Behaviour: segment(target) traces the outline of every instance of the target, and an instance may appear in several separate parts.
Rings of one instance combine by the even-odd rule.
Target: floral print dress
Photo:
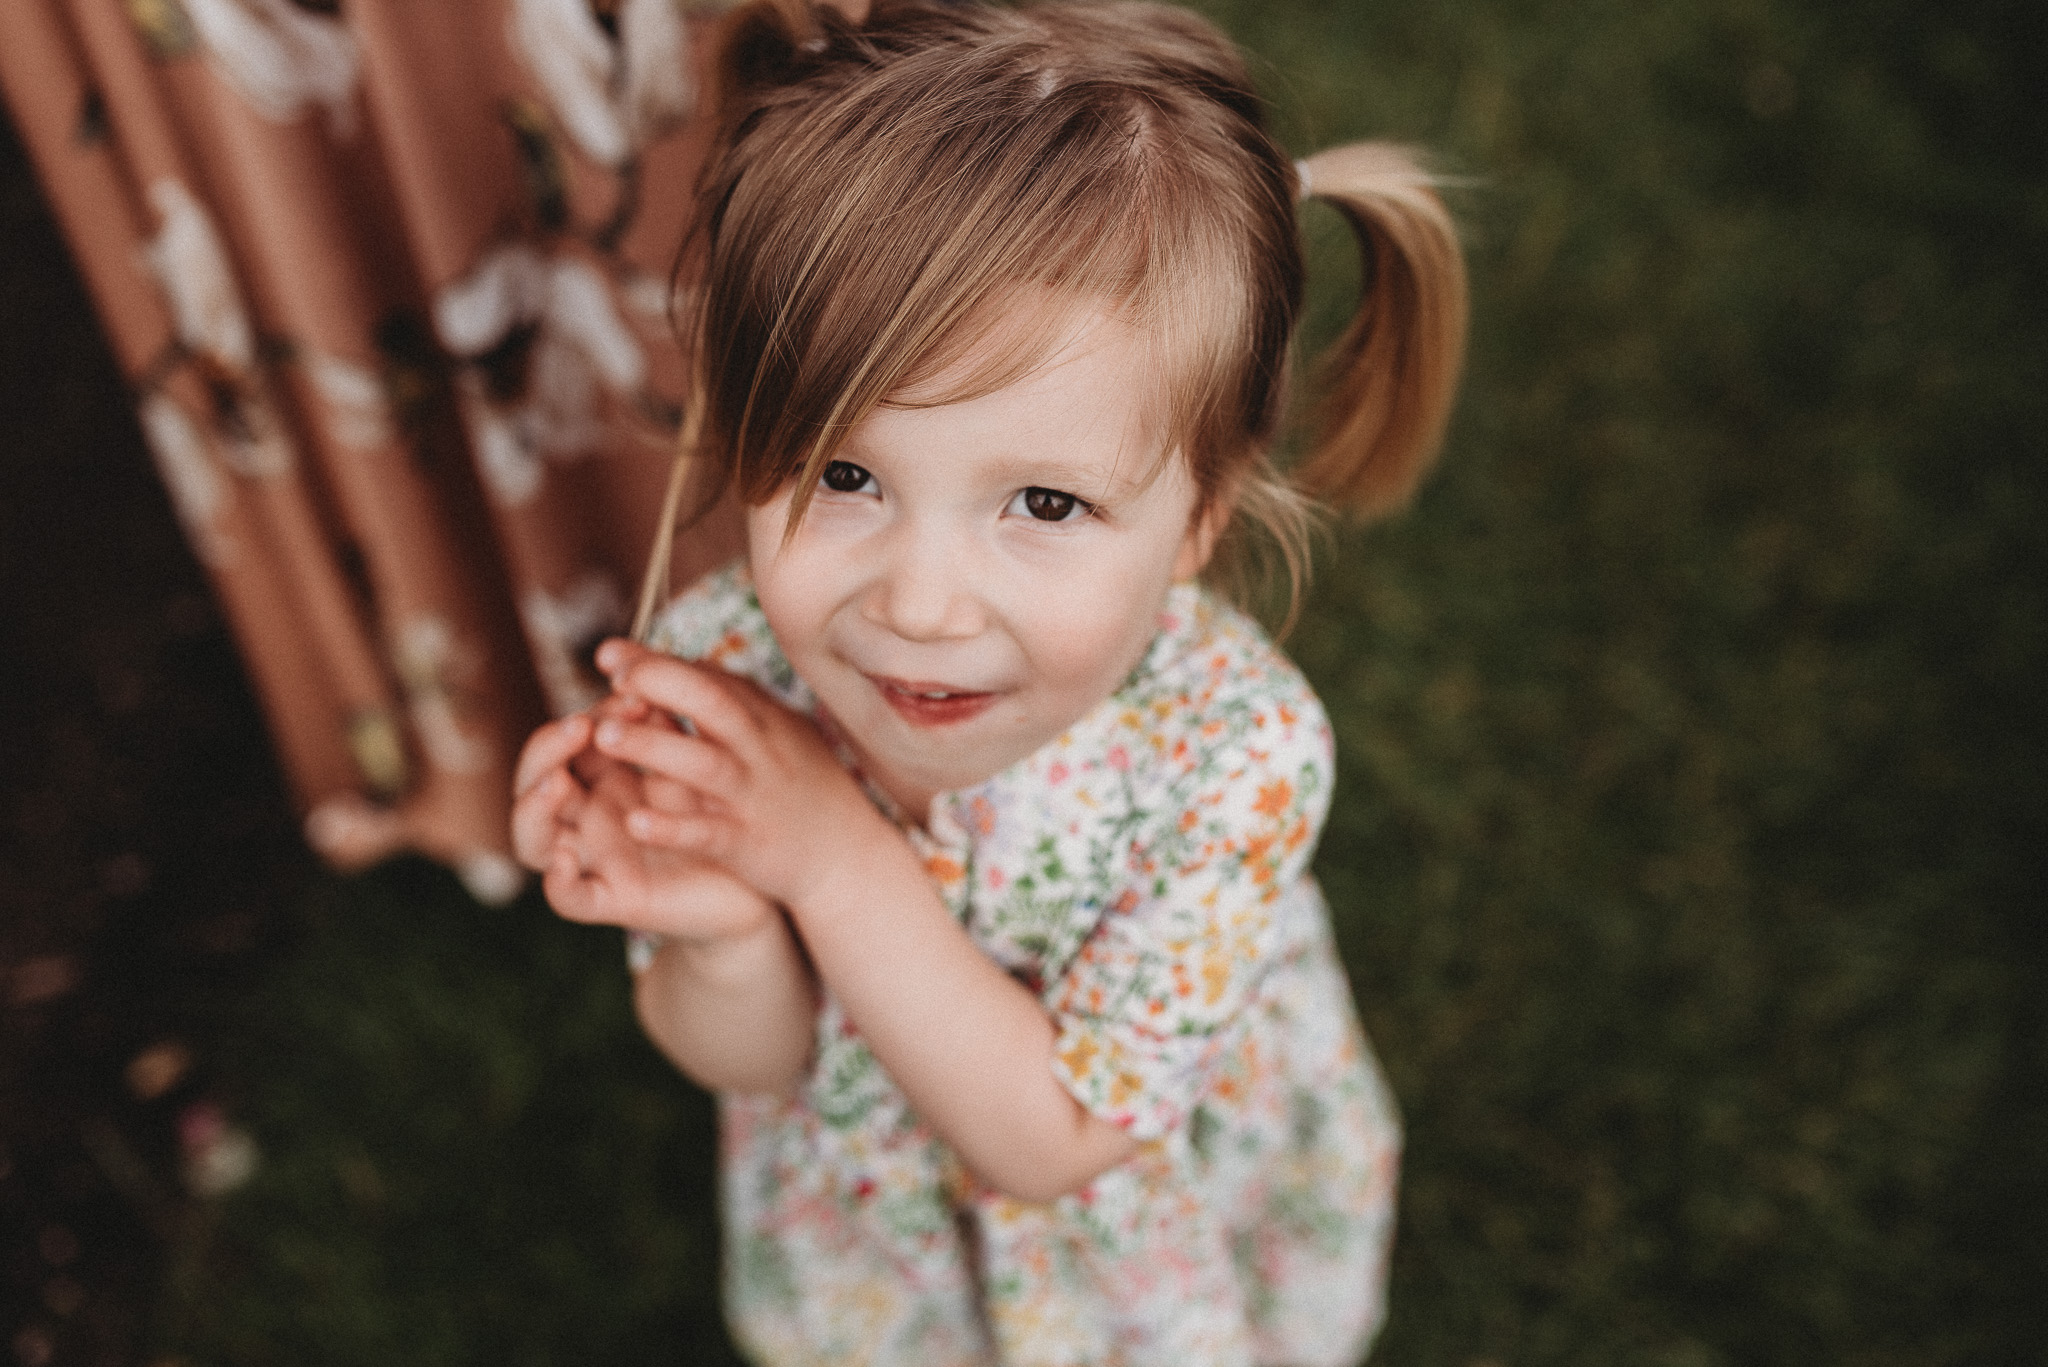
[[[1044,1205],[1018,1202],[980,1185],[914,1112],[828,992],[819,1014],[812,1067],[794,1095],[721,1097],[727,1307],[738,1340],[763,1367],[959,1367],[1336,1366],[1358,1360],[1380,1318],[1399,1144],[1394,1108],[1358,1026],[1317,885],[1306,870],[1329,802],[1333,755],[1327,718],[1304,680],[1254,623],[1198,588],[1173,588],[1156,639],[1125,685],[1063,735],[982,785],[935,798],[925,827],[904,827],[950,907],[980,947],[1040,997],[1059,1029],[1053,1071],[1083,1106],[1141,1141],[1137,1153],[1075,1193]],[[659,619],[654,645],[749,677],[800,711],[817,705],[776,646],[743,569],[731,566],[677,599]]]

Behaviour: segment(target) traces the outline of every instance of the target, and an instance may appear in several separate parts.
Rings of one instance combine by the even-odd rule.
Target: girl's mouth
[[[965,721],[981,714],[995,702],[997,694],[956,689],[943,684],[868,676],[883,698],[901,717],[915,725],[938,726]]]

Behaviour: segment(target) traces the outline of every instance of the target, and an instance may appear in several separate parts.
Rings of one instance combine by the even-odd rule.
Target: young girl
[[[1438,444],[1462,348],[1464,278],[1450,223],[1411,161],[1384,145],[1349,146],[1294,164],[1269,139],[1238,55],[1202,20],[1151,4],[1007,8],[886,0],[857,22],[790,1],[741,14],[725,62],[727,129],[707,172],[690,313],[700,373],[691,447],[746,507],[747,556],[669,604],[644,647],[614,640],[599,654],[615,697],[535,733],[520,768],[515,840],[562,915],[636,931],[638,1013],[655,1044],[721,1099],[728,1306],[737,1337],[762,1364],[1344,1364],[1357,1360],[1379,1320],[1398,1142],[1395,1118],[1356,1021],[1309,862],[1332,789],[1331,736],[1318,700],[1257,626],[1198,582],[1247,522],[1296,547],[1305,495],[1373,514],[1407,497]],[[1270,464],[1301,289],[1295,200],[1308,192],[1332,202],[1360,229],[1369,283],[1331,366],[1320,442],[1288,480]]]

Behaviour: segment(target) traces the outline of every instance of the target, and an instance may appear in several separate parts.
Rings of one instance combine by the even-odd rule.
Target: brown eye
[[[1021,497],[1025,512],[1034,519],[1049,522],[1060,522],[1068,520],[1078,511],[1085,512],[1088,506],[1074,495],[1042,487],[1032,487],[1023,491]]]
[[[865,468],[849,462],[836,460],[828,462],[821,476],[821,482],[827,489],[842,493],[859,493],[872,482],[873,476]]]

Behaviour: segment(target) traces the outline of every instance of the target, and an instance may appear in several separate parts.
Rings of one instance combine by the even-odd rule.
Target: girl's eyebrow
[[[1169,454],[1139,451],[1134,444],[1121,447],[1106,467],[1077,464],[1058,454],[1037,455],[1024,452],[1000,455],[990,467],[1005,478],[1012,478],[1031,487],[1051,487],[1088,495],[1092,501],[1132,495],[1148,487],[1164,468]]]
[[[1096,504],[1113,501],[1142,492],[1162,473],[1171,454],[1141,451],[1135,443],[1123,445],[1105,467],[1099,468],[1092,463],[1077,463],[1060,452],[1035,453],[1027,450],[999,451],[990,458],[986,470],[991,481],[1023,487],[1044,487],[1077,494]],[[889,464],[886,450],[874,448],[857,429],[842,443],[833,458],[872,469]]]

